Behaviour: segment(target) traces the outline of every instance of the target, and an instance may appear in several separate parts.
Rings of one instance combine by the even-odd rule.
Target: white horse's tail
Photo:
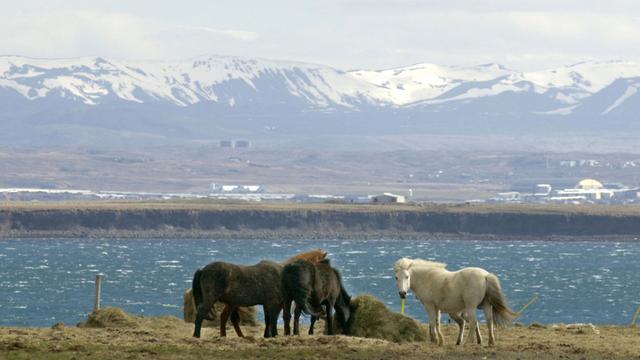
[[[501,288],[499,280],[494,274],[488,274],[486,277],[486,288],[485,297],[482,303],[491,305],[492,309],[494,322],[498,325],[505,325],[510,323],[517,317],[517,313],[510,309]]]

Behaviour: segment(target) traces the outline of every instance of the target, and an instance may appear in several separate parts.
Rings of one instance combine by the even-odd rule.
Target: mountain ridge
[[[110,60],[100,56],[56,59],[42,59],[12,55],[0,56],[0,87],[11,89],[31,100],[44,97],[54,90],[63,90],[89,105],[96,105],[95,101],[111,92],[125,101],[143,102],[132,93],[137,88],[153,98],[168,101],[179,106],[188,106],[200,101],[225,101],[217,96],[215,87],[239,79],[255,89],[254,80],[267,76],[281,76],[292,96],[300,97],[321,108],[334,105],[354,108],[359,103],[352,100],[358,98],[376,106],[404,106],[418,103],[441,102],[495,95],[504,92],[529,90],[542,93],[552,90],[559,92],[558,101],[571,105],[603,89],[618,79],[640,77],[640,62],[615,60],[611,61],[583,62],[556,68],[524,72],[509,69],[499,64],[493,63],[470,66],[446,66],[429,63],[422,63],[382,70],[342,70],[319,64],[294,61],[246,58],[231,56],[205,55],[181,61],[135,61]],[[440,96],[465,84],[488,82],[489,87],[474,87],[457,98],[449,99]],[[44,78],[40,83],[29,80]],[[229,107],[235,105],[228,98]]]
[[[111,60],[100,56],[62,59],[40,59],[13,55],[0,57],[0,127],[6,134],[0,136],[3,140],[29,142],[31,135],[38,132],[44,136],[49,129],[69,142],[90,129],[98,138],[100,129],[133,132],[143,137],[178,138],[210,138],[227,134],[245,134],[268,137],[275,133],[314,136],[319,133],[332,134],[430,133],[434,132],[472,134],[494,130],[515,133],[525,131],[581,131],[608,132],[610,126],[621,132],[640,132],[640,123],[637,114],[640,109],[640,62],[619,60],[583,62],[547,70],[518,71],[493,63],[470,66],[451,66],[423,63],[383,70],[343,70],[319,64],[292,61],[209,55],[178,61]]]

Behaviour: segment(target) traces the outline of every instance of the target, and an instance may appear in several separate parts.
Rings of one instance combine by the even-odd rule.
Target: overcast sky
[[[204,54],[231,55],[295,60],[325,64],[345,69],[368,68],[387,68],[424,62],[452,65],[467,65],[496,62],[521,70],[540,69],[594,59],[621,59],[640,60],[640,0],[486,0],[327,0],[315,1],[293,0],[278,1],[204,0],[163,1],[153,0],[3,0],[0,18],[0,53],[42,57],[101,56],[120,59],[185,59]]]

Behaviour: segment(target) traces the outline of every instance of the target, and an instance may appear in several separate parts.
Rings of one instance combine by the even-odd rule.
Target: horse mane
[[[393,267],[395,272],[397,272],[400,270],[407,270],[411,268],[445,268],[447,264],[445,263],[438,262],[420,259],[401,258],[395,263]]]
[[[321,249],[316,249],[310,251],[298,254],[290,258],[283,263],[286,264],[290,264],[296,261],[301,260],[305,260],[311,262],[315,264],[320,262],[326,259],[327,253]]]

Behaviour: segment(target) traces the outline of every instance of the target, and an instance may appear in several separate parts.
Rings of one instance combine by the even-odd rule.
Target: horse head
[[[343,334],[348,334],[352,315],[355,310],[354,306],[351,303],[351,298],[350,296],[341,284],[341,290],[340,294],[336,300],[336,316],[339,324],[341,328]]]
[[[411,270],[412,263],[411,259],[406,258],[402,258],[395,263],[394,266],[395,277],[398,289],[399,295],[401,299],[405,299],[410,288],[411,274]]]

